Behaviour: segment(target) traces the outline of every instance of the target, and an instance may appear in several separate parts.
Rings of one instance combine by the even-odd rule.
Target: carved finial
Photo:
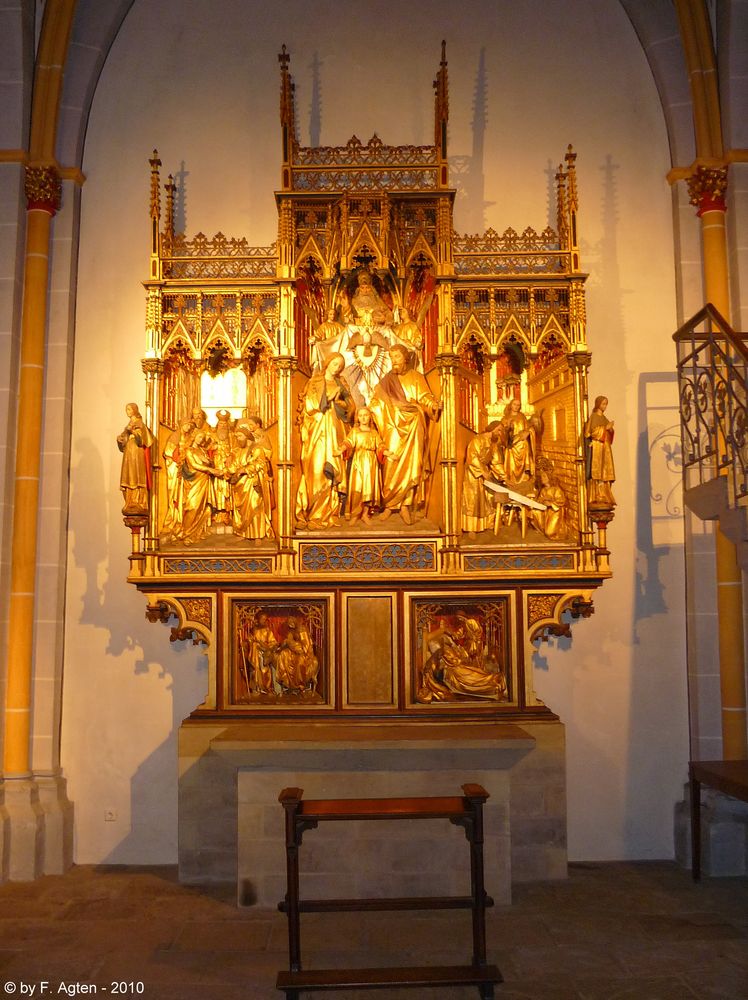
[[[159,169],[162,165],[156,149],[154,149],[153,154],[149,161],[151,170],[150,209],[151,217],[157,219],[160,217],[160,178]]]
[[[278,58],[281,70],[280,118],[282,129],[283,159],[284,165],[290,162],[293,145],[296,137],[295,120],[295,112],[294,85],[289,70],[290,56],[284,44]],[[290,179],[284,176],[283,187],[289,187]]]
[[[573,150],[573,146],[569,144],[566,151],[565,159],[567,166],[568,189],[569,201],[569,210],[575,213],[578,209],[578,201],[575,164],[577,155]]]
[[[176,187],[173,176],[170,174],[165,185],[166,199],[164,231],[172,239],[174,235],[174,202]]]
[[[555,175],[557,203],[557,213],[556,226],[560,241],[563,246],[568,229],[567,220],[566,179],[563,164],[559,164]]]
[[[440,67],[433,84],[435,92],[435,145],[444,161],[447,157],[447,125],[449,113],[448,86],[448,73],[446,55],[446,41],[443,39],[442,43]]]

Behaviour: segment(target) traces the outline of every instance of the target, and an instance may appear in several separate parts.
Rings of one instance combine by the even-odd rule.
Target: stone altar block
[[[236,881],[239,905],[275,906],[285,893],[284,816],[277,797],[284,786],[302,787],[306,798],[456,795],[464,782],[482,783],[490,795],[485,811],[486,888],[499,905],[511,902],[511,882],[566,877],[566,818],[564,732],[559,722],[534,722],[521,725],[473,722],[456,726],[437,723],[397,724],[311,722],[305,727],[279,721],[219,725],[188,721],[180,729],[179,845],[180,879],[186,882]],[[302,855],[301,894],[318,898],[391,895],[468,894],[470,878],[463,831],[444,820],[330,824],[316,831]]]

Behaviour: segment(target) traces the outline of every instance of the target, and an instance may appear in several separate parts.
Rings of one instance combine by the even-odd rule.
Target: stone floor
[[[286,919],[276,911],[236,908],[231,891],[180,886],[174,868],[75,868],[66,875],[0,886],[0,996],[62,996],[89,993],[111,996],[121,982],[119,996],[141,995],[148,1000],[283,1000],[274,987],[276,971],[286,966]],[[572,865],[568,881],[518,886],[513,906],[490,910],[488,922],[489,958],[497,962],[506,980],[497,990],[497,1000],[621,1000],[686,1000],[690,998],[748,998],[748,879],[707,879],[695,886],[687,873],[668,863]],[[307,967],[464,963],[470,952],[469,913],[443,911],[426,913],[308,915],[302,918],[302,938]],[[421,999],[479,996],[476,989],[343,992],[332,994],[339,998],[378,997]]]

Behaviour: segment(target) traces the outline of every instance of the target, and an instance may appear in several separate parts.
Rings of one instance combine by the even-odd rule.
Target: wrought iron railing
[[[748,418],[747,401],[748,349],[746,345],[746,334],[735,332],[712,304],[708,304],[672,335],[676,343],[683,456],[684,485],[687,489],[707,482],[719,476],[726,477],[730,506],[748,506]]]

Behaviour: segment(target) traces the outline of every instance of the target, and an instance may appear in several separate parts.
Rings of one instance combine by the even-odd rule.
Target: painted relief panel
[[[510,605],[508,596],[466,595],[444,597],[436,594],[412,599],[410,607],[411,698],[413,703],[423,705],[473,703],[497,704],[513,701],[516,682],[512,675],[512,651],[510,631]]]
[[[329,705],[331,701],[330,667],[332,654],[329,604],[326,598],[302,598],[287,600],[274,597],[266,599],[231,600],[229,614],[230,644],[231,653],[227,680],[228,684],[227,701],[238,706],[291,708]]]

